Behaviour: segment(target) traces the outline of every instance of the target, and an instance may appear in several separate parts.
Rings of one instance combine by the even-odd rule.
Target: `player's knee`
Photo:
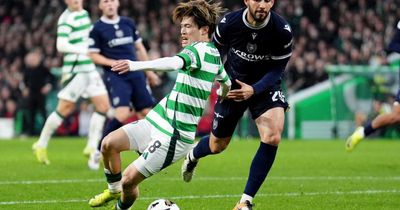
[[[114,116],[118,121],[123,122],[129,118],[130,114],[130,110],[128,109],[117,108],[115,111]]]
[[[114,149],[115,149],[113,143],[112,138],[113,140],[111,133],[109,134],[105,137],[104,138],[101,144],[101,152],[103,153],[107,153]]]
[[[212,142],[210,145],[210,149],[213,154],[217,154],[220,153],[226,149],[228,145],[228,143],[224,141],[220,141],[218,142]]]
[[[100,104],[96,106],[96,111],[100,113],[107,113],[107,111],[108,111],[110,107],[108,105],[104,104]]]
[[[125,174],[124,174],[122,178],[121,183],[123,189],[129,189],[130,191],[135,188],[134,182],[133,181],[133,177],[131,177],[129,173]]]
[[[281,140],[281,133],[279,132],[273,132],[273,133],[266,135],[262,136],[261,138],[263,142],[271,145],[277,145],[275,146],[279,145],[279,144]]]

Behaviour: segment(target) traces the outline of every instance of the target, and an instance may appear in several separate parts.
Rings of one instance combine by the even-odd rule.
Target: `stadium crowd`
[[[392,35],[395,25],[400,17],[400,10],[398,6],[398,0],[379,0],[373,1],[359,0],[276,0],[275,10],[290,22],[295,38],[295,46],[292,57],[286,71],[286,82],[288,95],[327,79],[328,76],[323,67],[328,64],[377,64],[384,55],[384,49]],[[64,0],[15,0],[11,1],[0,1],[0,117],[14,117],[21,108],[26,106],[26,90],[28,86],[23,82],[28,69],[25,57],[34,49],[42,53],[43,65],[47,70],[61,66],[62,58],[55,48],[56,29],[57,19],[65,8]],[[178,27],[174,27],[171,18],[171,11],[179,0],[120,0],[121,6],[120,14],[131,17],[135,20],[147,47],[151,59],[174,55],[179,51]],[[97,5],[98,0],[86,0],[85,7],[89,12],[93,21],[98,20],[100,12]],[[224,5],[231,10],[236,9],[244,5],[242,0],[224,0]],[[168,90],[161,88],[154,91],[157,98],[161,97]],[[165,82],[174,81],[167,75],[163,75]]]

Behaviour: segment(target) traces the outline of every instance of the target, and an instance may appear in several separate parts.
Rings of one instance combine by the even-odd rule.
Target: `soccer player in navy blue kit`
[[[227,56],[225,68],[233,83],[232,89],[228,94],[228,100],[218,101],[215,106],[211,136],[203,137],[192,151],[187,156],[182,166],[182,174],[184,181],[189,182],[192,177],[194,169],[199,159],[208,155],[222,152],[228,145],[232,137],[235,127],[245,111],[248,107],[257,126],[260,136],[260,144],[251,164],[249,176],[242,197],[234,209],[252,209],[252,201],[265,179],[274,161],[284,125],[284,114],[288,105],[281,90],[282,76],[292,53],[293,36],[289,24],[280,16],[271,10],[274,4],[274,0],[244,0],[246,7],[228,14],[221,20],[216,29],[213,39],[220,52]]]
[[[399,89],[394,103],[392,107],[392,111],[390,113],[386,113],[378,115],[375,119],[368,123],[364,126],[358,127],[351,136],[347,139],[345,147],[348,152],[353,151],[357,144],[363,139],[373,133],[377,130],[393,124],[400,123],[400,89]],[[400,65],[400,20],[397,24],[396,31],[394,36],[389,44],[388,49],[391,53],[388,57],[388,61],[397,68],[400,68],[399,63]]]
[[[129,72],[129,75],[123,76],[111,71],[111,64],[116,60],[122,59],[137,60],[148,60],[147,53],[139,33],[132,19],[118,15],[119,0],[99,0],[99,7],[102,11],[103,15],[94,25],[90,35],[89,55],[95,64],[103,66],[105,83],[108,90],[111,102],[115,110],[114,118],[107,124],[103,132],[103,137],[122,126],[124,121],[128,119],[130,115],[130,104],[131,102],[140,119],[144,117],[151,109],[155,103],[154,99],[149,92],[147,86],[145,73],[141,72]],[[91,156],[88,163],[89,167],[93,169],[99,169],[100,151],[94,151]],[[151,85],[156,85],[160,82],[158,76],[153,72],[146,72],[147,76]],[[98,147],[100,149],[101,140]]]

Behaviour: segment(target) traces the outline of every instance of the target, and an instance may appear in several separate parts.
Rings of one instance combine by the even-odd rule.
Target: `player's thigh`
[[[132,122],[121,127],[121,128],[126,134],[129,140],[129,146],[130,150],[137,151],[140,153],[143,153],[152,139],[151,136],[152,129],[151,125],[148,121],[143,119],[144,120],[140,120]]]
[[[136,159],[133,164],[146,178],[157,173],[163,169],[167,167],[178,160],[186,156],[186,154],[193,148],[193,144],[186,143],[179,140],[173,137],[171,137],[161,132],[157,131],[152,133],[152,140],[141,156]]]
[[[74,111],[75,107],[75,102],[70,101],[62,99],[61,98],[58,102],[56,111],[64,117],[68,116]]]
[[[95,110],[102,113],[106,113],[110,107],[108,95],[106,94],[101,94],[103,95],[99,95],[91,97],[91,100],[95,107]]]
[[[284,108],[280,107],[275,107],[268,110],[260,116],[255,120],[260,136],[262,142],[274,145],[278,145],[280,143],[282,130],[283,130],[284,124],[285,119]]]
[[[285,99],[283,92],[281,91],[279,87],[264,92],[254,97],[249,100],[249,107],[252,118],[255,119],[256,125],[258,129],[260,135],[261,141],[271,144],[275,145],[279,144],[284,124],[284,112],[289,106]]]
[[[128,135],[124,130],[120,128],[108,134],[104,139],[102,143],[102,152],[113,151],[118,151],[118,152],[130,150],[130,143]]]
[[[217,101],[214,108],[214,117],[212,125],[212,133],[215,137],[220,138],[224,138],[232,136],[238,122],[243,115],[244,111],[247,109],[247,101],[240,102],[236,102],[232,100],[225,100],[221,102]]]

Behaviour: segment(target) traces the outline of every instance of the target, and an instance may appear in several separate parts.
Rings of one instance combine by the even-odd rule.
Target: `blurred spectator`
[[[35,131],[35,127],[43,127],[43,123],[47,116],[46,109],[46,96],[51,90],[55,83],[54,80],[54,76],[50,72],[48,68],[44,66],[43,61],[44,61],[42,53],[40,49],[35,49],[26,55],[24,60],[25,62],[24,78],[23,82],[24,82],[23,94],[26,99],[27,104],[26,108],[28,109],[29,115],[27,123],[29,135],[33,135],[37,134]],[[36,115],[37,111],[41,116],[40,126],[36,126]]]

